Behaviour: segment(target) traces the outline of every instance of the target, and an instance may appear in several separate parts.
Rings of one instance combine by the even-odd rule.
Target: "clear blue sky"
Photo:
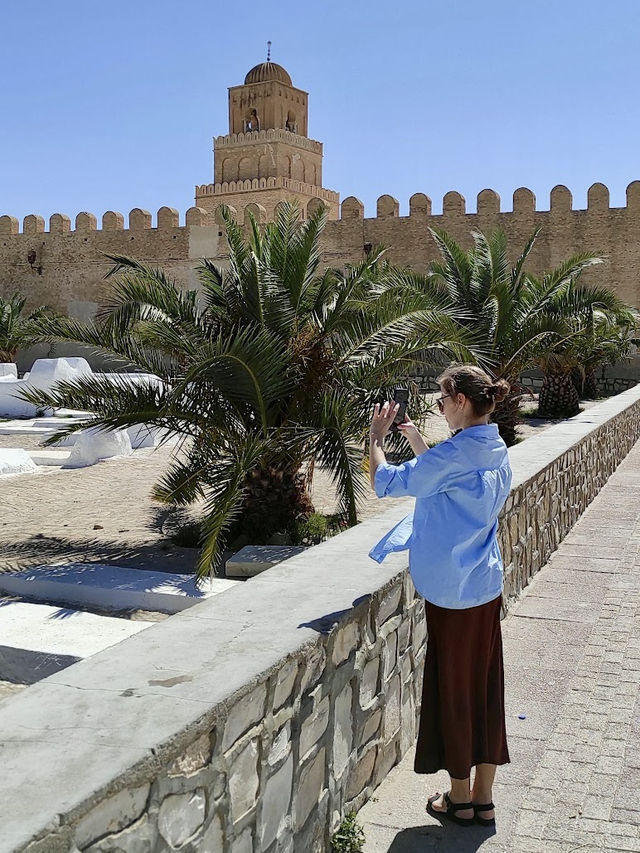
[[[267,38],[273,41],[272,57],[289,71],[295,85],[310,92],[310,136],[325,143],[324,186],[363,199],[368,215],[375,215],[375,198],[386,192],[396,196],[406,214],[410,195],[421,190],[432,197],[436,212],[446,191],[458,189],[474,210],[476,193],[486,186],[498,190],[508,210],[514,188],[528,185],[537,195],[539,208],[547,208],[550,188],[562,182],[574,192],[574,206],[584,206],[588,185],[599,180],[610,186],[613,205],[623,205],[625,185],[640,177],[640,0],[539,0],[535,4],[509,0],[400,0],[396,2],[352,0],[309,2],[242,0],[235,12],[233,3],[210,0],[81,0],[22,0],[17,4],[4,0],[1,23],[0,80],[0,212],[14,215],[93,212],[99,217],[106,209],[157,208],[167,203],[183,212],[193,203],[193,186],[212,181],[212,136],[228,132],[227,87],[242,83],[247,70],[265,58]]]

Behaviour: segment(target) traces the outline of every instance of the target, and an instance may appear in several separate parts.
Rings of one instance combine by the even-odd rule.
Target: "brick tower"
[[[196,187],[195,204],[212,213],[223,203],[235,208],[241,222],[248,204],[259,222],[273,218],[277,204],[285,199],[297,202],[304,217],[322,202],[328,209],[329,218],[337,219],[339,212],[339,194],[322,188],[322,143],[308,138],[308,93],[295,87],[287,71],[268,57],[267,61],[252,68],[245,77],[244,84],[229,88],[229,134],[214,138],[214,183]]]

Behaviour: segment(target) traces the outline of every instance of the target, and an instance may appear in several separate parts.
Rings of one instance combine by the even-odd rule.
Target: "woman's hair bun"
[[[510,389],[509,384],[503,379],[497,379],[490,387],[490,392],[496,403],[498,403],[505,399]]]

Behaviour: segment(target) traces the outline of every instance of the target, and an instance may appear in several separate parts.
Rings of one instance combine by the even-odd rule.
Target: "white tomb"
[[[74,563],[56,566],[46,566],[15,572],[0,573],[0,593],[24,597],[40,601],[92,607],[102,610],[129,610],[138,609],[171,613],[176,613],[229,589],[239,582],[222,578],[210,578],[197,583],[195,576],[161,572],[99,564]]]
[[[16,683],[30,684],[117,643],[150,626],[153,622],[120,618],[61,608],[56,606],[3,599],[0,603],[0,680]]]
[[[117,457],[124,457],[129,456],[133,453],[131,441],[126,430],[103,431],[91,427],[78,433],[65,466],[72,468],[90,466],[101,460]]]
[[[0,476],[21,474],[37,472],[37,465],[25,450],[17,448],[0,448]]]
[[[18,375],[17,370],[17,365],[13,363],[0,362],[0,381],[8,380],[17,379]]]

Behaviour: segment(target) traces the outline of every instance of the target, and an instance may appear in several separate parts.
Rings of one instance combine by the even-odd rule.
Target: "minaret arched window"
[[[260,130],[260,120],[257,114],[256,109],[250,109],[245,119],[244,126],[245,132],[249,132],[256,131]]]
[[[296,118],[295,114],[293,110],[289,110],[287,114],[287,118],[285,124],[286,130],[291,131],[289,132],[297,133],[297,125]]]

